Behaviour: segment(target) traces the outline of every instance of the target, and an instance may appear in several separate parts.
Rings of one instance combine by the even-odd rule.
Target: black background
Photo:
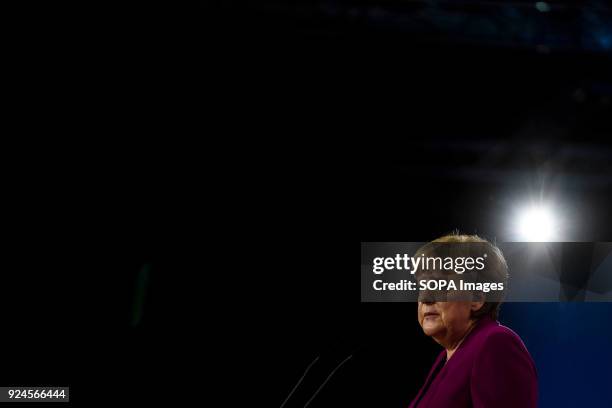
[[[213,387],[230,407],[242,399],[279,407],[312,359],[321,357],[290,404],[302,405],[338,363],[352,355],[310,406],[406,406],[419,387],[439,348],[419,332],[414,304],[360,304],[357,274],[360,241],[425,241],[456,229],[493,239],[500,235],[499,213],[514,192],[520,194],[536,185],[529,174],[561,174],[561,192],[578,216],[573,240],[610,241],[610,92],[610,64],[607,55],[571,48],[542,53],[533,48],[456,42],[347,22],[298,19],[232,4],[226,7],[205,5],[193,11],[157,5],[101,5],[92,10],[34,7],[17,13],[16,71],[27,78],[11,106],[20,111],[21,132],[63,136],[36,143],[21,138],[7,152],[7,219],[2,306],[5,315],[3,385],[71,385],[73,403],[80,405],[125,398],[134,402],[192,400],[194,391],[211,400]],[[134,325],[132,315],[139,272],[144,264],[152,265],[142,321]]]
[[[570,204],[573,227],[569,240],[610,240],[610,190],[609,101],[592,89],[592,83],[610,83],[608,56],[568,49],[544,54],[530,48],[454,42],[359,25],[309,19],[295,20],[281,13],[253,15],[232,10],[216,32],[224,62],[219,87],[223,106],[230,108],[222,118],[229,139],[248,150],[236,160],[249,163],[231,188],[239,194],[232,209],[246,225],[246,245],[255,244],[256,253],[241,259],[252,259],[244,275],[255,300],[237,313],[245,319],[227,322],[236,354],[255,358],[231,368],[236,391],[254,385],[254,393],[271,405],[280,405],[314,357],[321,356],[287,405],[302,406],[331,372],[347,355],[353,355],[313,401],[311,406],[407,406],[421,384],[439,348],[421,334],[416,322],[414,305],[360,304],[357,280],[349,278],[356,269],[359,241],[416,241],[432,239],[456,229],[503,240],[504,221],[508,218],[506,203],[533,194],[556,192]],[[562,182],[554,188],[538,179],[543,174],[558,175]]]

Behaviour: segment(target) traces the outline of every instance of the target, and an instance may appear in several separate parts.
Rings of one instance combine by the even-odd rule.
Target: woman
[[[443,300],[437,295],[430,296],[426,293],[419,294],[418,311],[418,320],[425,334],[431,337],[444,348],[436,360],[424,384],[412,402],[409,408],[444,407],[537,407],[537,377],[535,365],[525,346],[517,334],[497,322],[500,300],[482,293],[471,293],[469,299],[448,292]],[[486,253],[487,265],[479,274],[479,279],[507,283],[507,264],[500,250],[489,242],[476,236],[450,235],[438,239],[420,249],[418,254],[428,257],[437,257],[450,250],[456,256],[458,252],[466,252],[466,246],[457,244],[469,244]],[[417,276],[420,280],[425,272],[417,272]],[[447,248],[439,244],[450,244]]]

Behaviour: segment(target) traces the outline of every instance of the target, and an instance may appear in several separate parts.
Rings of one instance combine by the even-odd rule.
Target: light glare
[[[557,226],[553,212],[549,209],[541,206],[536,207],[531,207],[525,210],[519,215],[518,224],[518,233],[519,237],[522,241],[535,242],[547,242],[554,241],[556,237]]]

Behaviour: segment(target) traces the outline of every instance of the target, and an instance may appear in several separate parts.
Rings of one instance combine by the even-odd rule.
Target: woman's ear
[[[480,293],[476,293],[473,297],[473,301],[471,303],[471,312],[475,312],[481,309],[485,303],[485,299],[484,294]]]
[[[481,309],[483,306],[485,302],[483,301],[479,301],[481,302],[472,302],[471,305],[471,311],[474,312],[475,312]]]

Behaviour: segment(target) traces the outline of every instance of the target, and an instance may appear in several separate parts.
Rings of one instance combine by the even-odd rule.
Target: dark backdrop
[[[19,15],[20,36],[31,46],[17,47],[21,55],[41,57],[21,70],[28,77],[17,101],[41,103],[43,114],[32,108],[19,117],[23,133],[75,135],[78,141],[51,138],[38,144],[22,138],[6,155],[7,236],[2,304],[7,323],[4,335],[3,384],[70,384],[76,405],[126,398],[133,402],[191,400],[195,389],[206,402],[217,381],[229,386],[219,389],[228,406],[241,399],[278,407],[314,357],[321,356],[290,404],[302,405],[339,362],[352,354],[312,402],[312,406],[406,406],[421,384],[439,348],[416,325],[414,304],[360,304],[357,274],[360,241],[425,241],[455,229],[503,240],[510,202],[543,191],[568,207],[571,240],[611,241],[610,66],[604,26],[610,14],[598,4],[584,11],[577,5],[548,14],[529,8],[495,9],[495,3],[457,5],[455,10],[411,7],[397,11],[362,9],[364,2],[336,2],[314,13],[300,3],[283,8],[266,1],[260,6],[226,2],[189,11],[156,4],[100,7],[83,19],[70,18],[74,10],[60,10],[61,19],[49,19],[48,9],[32,8]],[[542,406],[572,405],[589,398],[588,406],[610,405],[604,387],[609,378],[610,305],[504,305],[501,320],[522,335],[539,368]],[[485,16],[470,24],[446,26],[457,14]],[[517,14],[528,27],[544,27],[543,31],[512,30]],[[30,97],[40,91],[46,99]]]

